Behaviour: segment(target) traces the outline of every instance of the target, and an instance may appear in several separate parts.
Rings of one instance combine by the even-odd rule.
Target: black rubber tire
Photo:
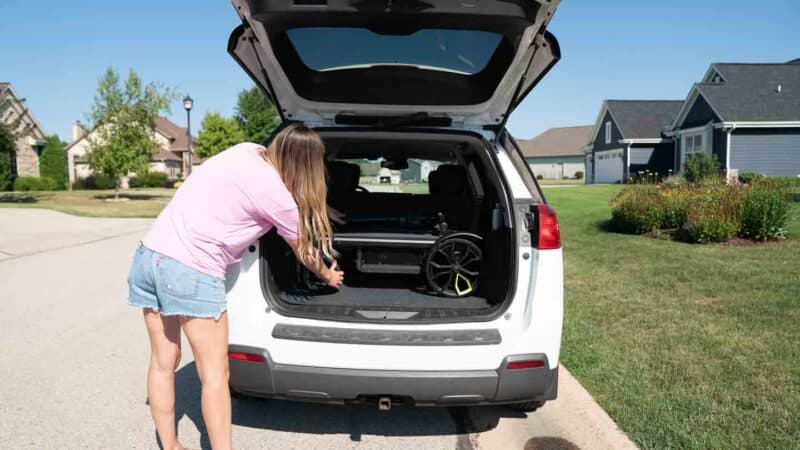
[[[534,412],[543,406],[546,403],[542,401],[530,401],[526,402],[510,404],[509,407],[515,410],[524,412],[529,413]]]

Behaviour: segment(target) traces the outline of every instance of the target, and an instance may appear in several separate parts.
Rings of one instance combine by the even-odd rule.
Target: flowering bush
[[[741,215],[740,211],[743,194],[742,188],[730,186],[713,186],[699,188],[697,193],[687,205],[686,214],[686,221],[683,227],[686,238],[691,242],[703,243],[712,242],[726,242],[736,235],[741,226]]]
[[[759,241],[779,239],[785,238],[786,231],[785,227],[788,223],[790,207],[788,195],[783,189],[765,189],[763,185],[756,187],[746,194],[742,203],[740,236]]]
[[[622,232],[634,234],[642,234],[652,231],[661,227],[663,218],[663,200],[658,186],[640,185],[627,188],[615,196],[611,201],[612,211],[612,226]]]

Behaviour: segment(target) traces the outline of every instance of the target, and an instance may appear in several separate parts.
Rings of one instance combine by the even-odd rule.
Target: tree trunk
[[[121,184],[120,177],[116,177],[115,188],[115,200],[118,200],[119,198],[119,193]]]

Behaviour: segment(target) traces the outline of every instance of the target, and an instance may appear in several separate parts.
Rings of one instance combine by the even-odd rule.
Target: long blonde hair
[[[308,127],[301,125],[291,125],[279,132],[263,154],[264,158],[277,170],[287,188],[292,195],[298,207],[299,217],[299,255],[308,258],[316,257],[317,251],[330,258],[336,256],[332,246],[332,231],[327,211],[327,190],[324,160],[324,145],[318,134]]]

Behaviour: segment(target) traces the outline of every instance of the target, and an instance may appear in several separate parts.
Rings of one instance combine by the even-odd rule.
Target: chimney
[[[84,130],[80,120],[77,120],[72,126],[72,142],[76,142],[84,136]]]

